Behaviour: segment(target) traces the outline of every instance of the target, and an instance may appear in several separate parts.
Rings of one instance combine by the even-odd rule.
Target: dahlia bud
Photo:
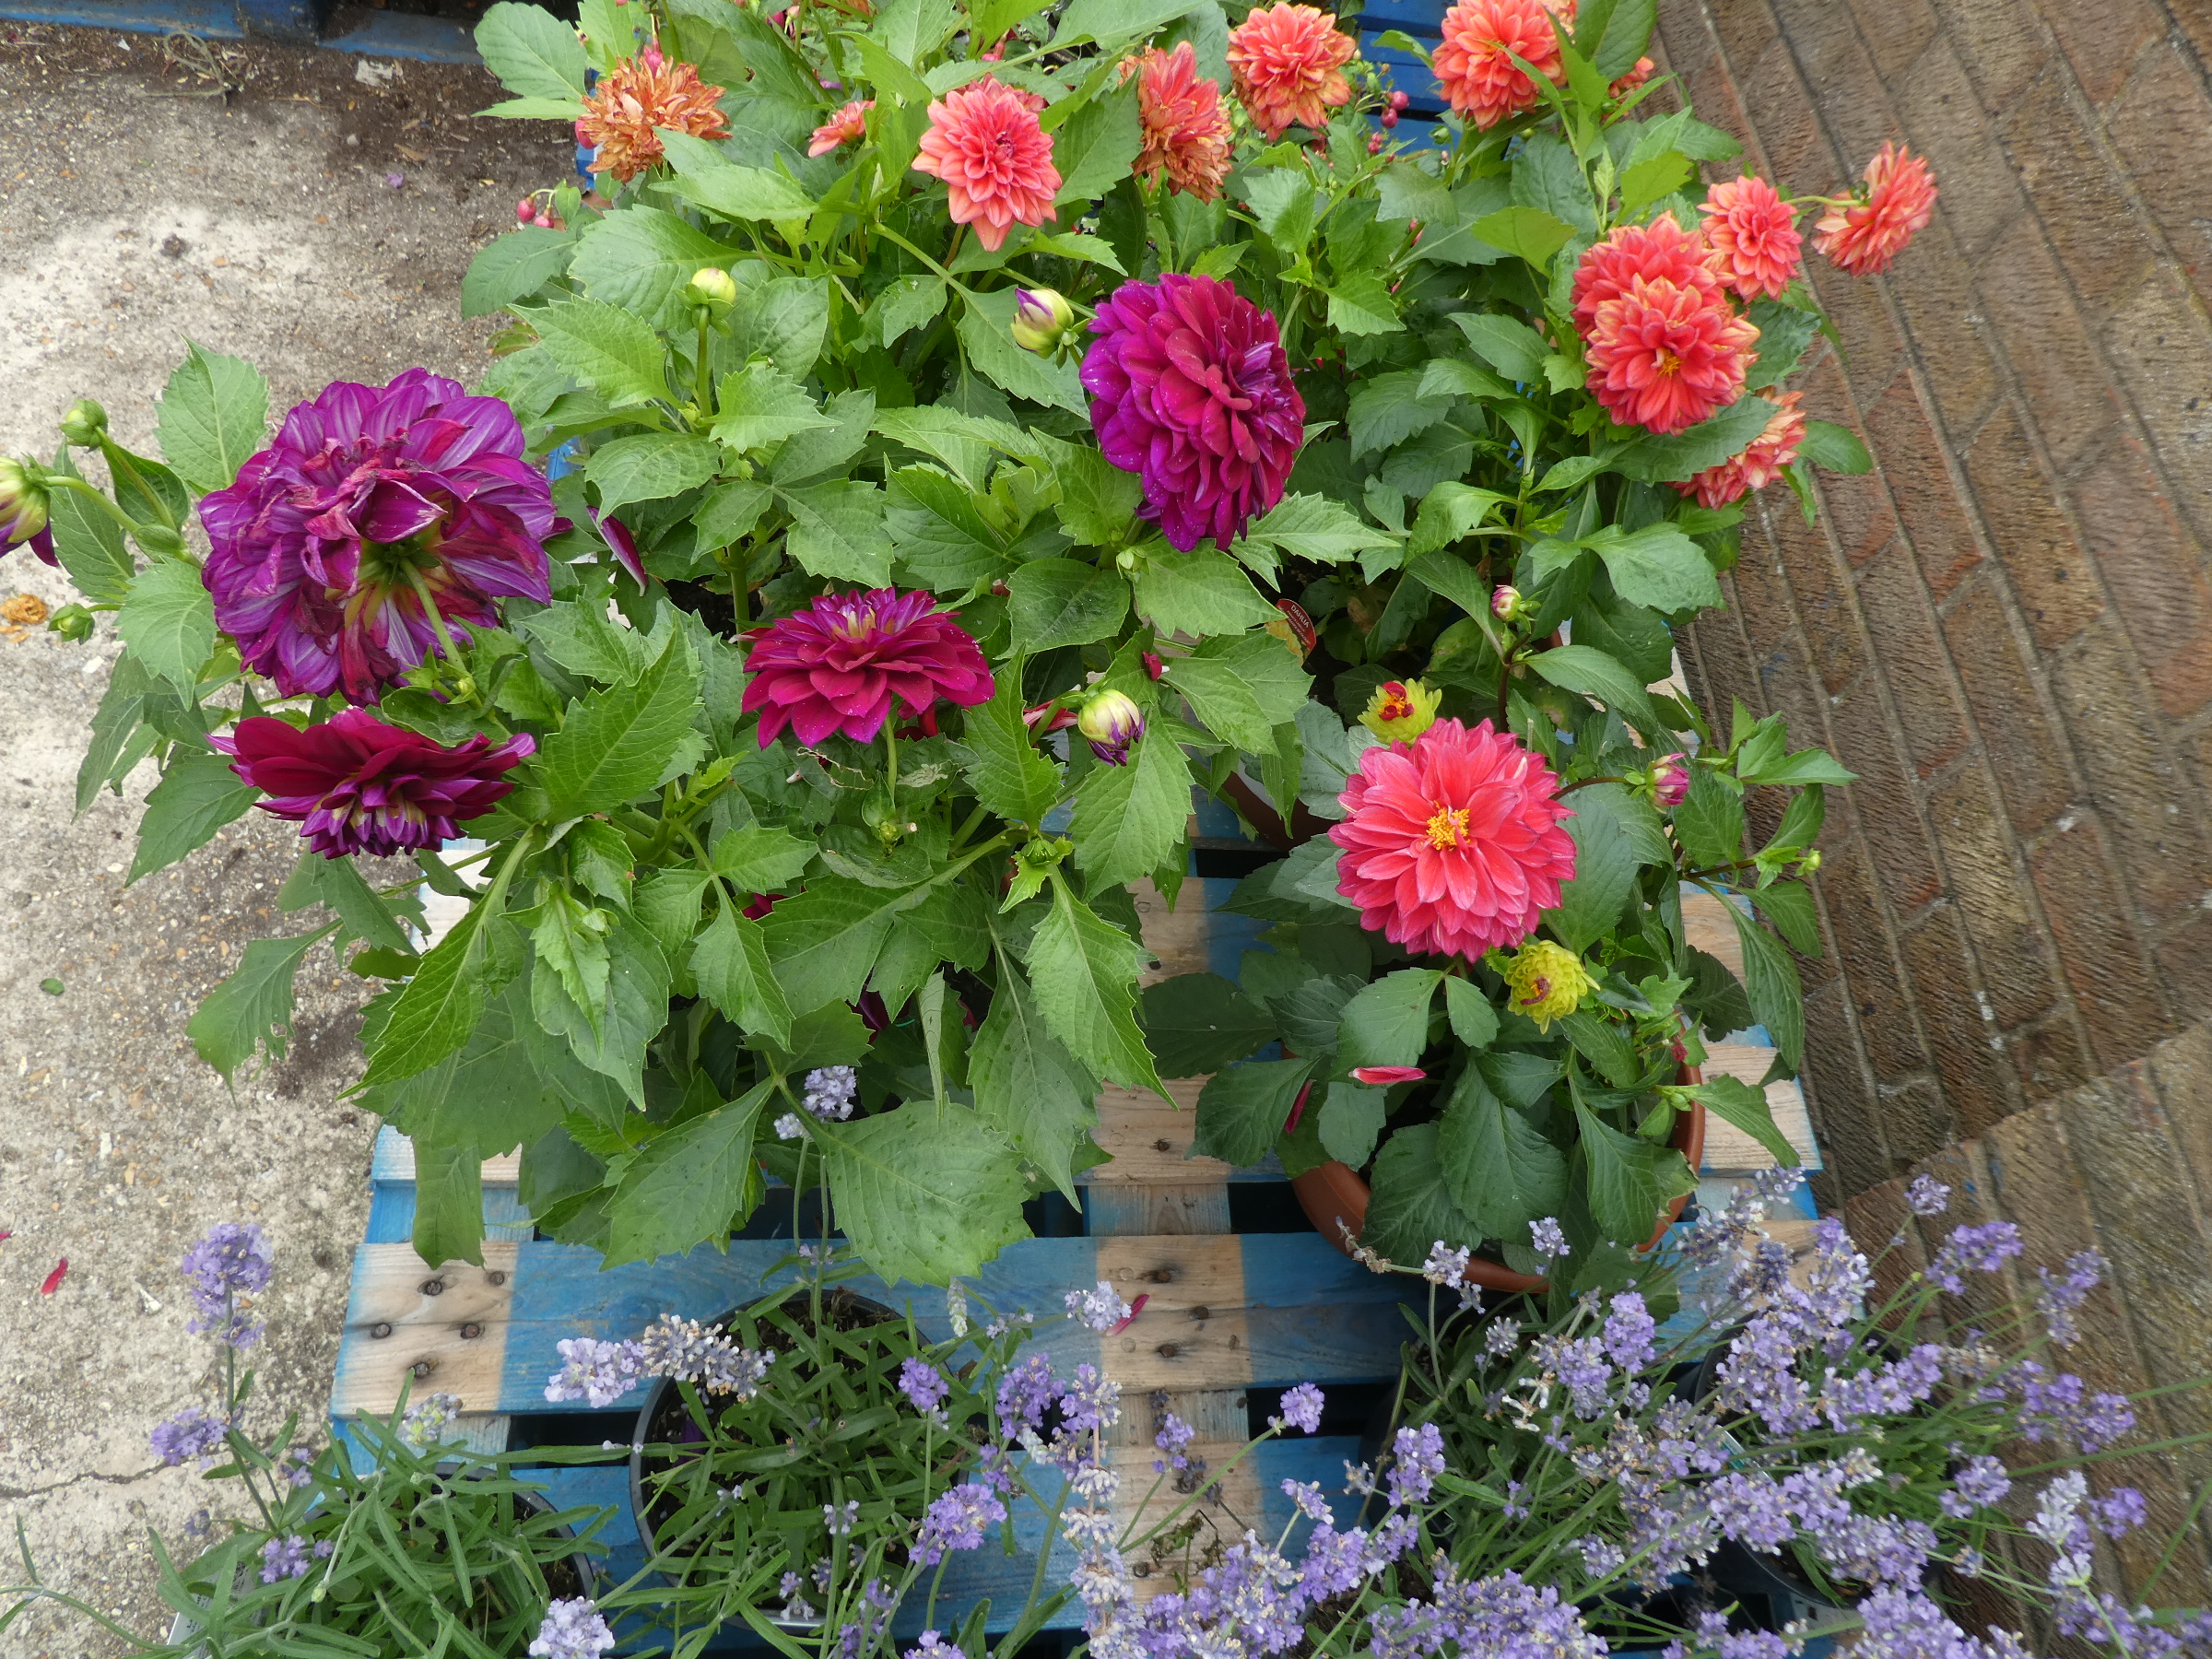
[[[1395,108],[1385,108],[1380,114],[1381,124],[1387,129],[1394,128],[1398,124],[1400,117]]]
[[[704,267],[696,272],[684,289],[683,300],[688,306],[703,311],[715,317],[726,315],[735,305],[737,290],[734,278],[727,270],[718,267]]]
[[[1817,873],[1821,865],[1822,856],[1818,849],[1812,849],[1806,853],[1799,864],[1799,874],[1807,876]]]
[[[170,558],[181,557],[184,551],[183,538],[180,533],[166,526],[156,524],[141,524],[134,534],[142,547],[150,553]]]
[[[1010,331],[1016,343],[1025,349],[1045,356],[1054,351],[1075,322],[1075,312],[1069,301],[1057,291],[1047,288],[1020,288],[1016,291],[1015,317]]]
[[[1079,712],[1076,727],[1088,742],[1093,754],[1101,761],[1115,766],[1126,764],[1131,747],[1142,737],[1146,726],[1142,711],[1126,694],[1110,688],[1093,695]]]
[[[1534,607],[1520,591],[1510,584],[1500,584],[1494,591],[1491,605],[1493,615],[1500,619],[1511,623],[1516,623],[1525,619],[1532,612]]]
[[[1140,653],[1142,662],[1148,678],[1154,681],[1160,679],[1164,673],[1164,661],[1157,652],[1146,651]]]
[[[98,447],[106,434],[107,418],[103,407],[92,399],[81,399],[73,404],[60,423],[60,429],[65,442],[77,447]]]
[[[1368,153],[1371,156],[1380,154],[1383,147],[1384,140],[1380,133],[1370,134],[1368,141]]]
[[[82,604],[71,603],[54,611],[46,622],[47,629],[71,642],[82,642],[92,636],[95,620],[93,613]]]
[[[1663,810],[1670,811],[1680,806],[1689,792],[1691,776],[1686,755],[1676,751],[1661,758],[1650,770],[1650,785],[1653,803]]]
[[[1401,89],[1393,91],[1390,96],[1390,107],[1394,111],[1402,112],[1410,106],[1410,97],[1408,93]]]
[[[50,497],[36,463],[0,455],[0,550],[28,541],[42,546],[47,534]]]
[[[531,224],[537,216],[537,208],[534,199],[526,196],[519,201],[516,207],[516,218],[519,223]]]
[[[1435,724],[1441,692],[1429,689],[1418,679],[1408,681],[1388,681],[1377,688],[1359,722],[1385,743],[1412,742]]]
[[[644,47],[640,54],[641,60],[646,69],[656,72],[665,66],[665,59],[656,43],[649,42]]]
[[[1534,1020],[1540,1030],[1547,1031],[1549,1024],[1574,1012],[1596,984],[1579,955],[1549,940],[1532,938],[1523,945],[1502,973],[1510,993],[1510,1008]]]

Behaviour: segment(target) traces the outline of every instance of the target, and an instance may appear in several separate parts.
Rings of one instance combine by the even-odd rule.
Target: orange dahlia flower
[[[707,140],[728,135],[728,121],[717,106],[724,88],[702,84],[695,65],[665,60],[657,49],[649,47],[641,56],[623,62],[598,81],[576,126],[580,141],[597,149],[592,171],[626,182],[662,160],[665,149],[655,128],[669,128]]]
[[[1608,96],[1618,100],[1646,86],[1656,66],[1653,59],[1647,56],[1640,58],[1632,67],[1608,87]]]
[[[1477,129],[1486,130],[1536,105],[1540,96],[1535,80],[1512,60],[1518,56],[1558,85],[1564,76],[1552,18],[1571,26],[1575,0],[1461,0],[1443,15],[1441,43],[1432,59],[1436,76],[1453,110]]]
[[[1835,265],[1853,275],[1868,276],[1884,273],[1915,233],[1930,222],[1937,193],[1927,161],[1888,141],[1865,170],[1863,196],[1849,206],[1830,208],[1816,225],[1816,247]]]
[[[1257,127],[1272,141],[1295,123],[1317,129],[1326,124],[1328,108],[1347,104],[1351,92],[1341,68],[1356,55],[1355,40],[1336,29],[1333,15],[1312,6],[1287,3],[1254,8],[1230,34],[1227,58],[1232,73],[1234,92]]]
[[[1682,495],[1694,495],[1702,506],[1718,508],[1777,480],[1796,456],[1806,426],[1799,406],[1805,394],[1796,390],[1765,398],[1775,409],[1762,431],[1745,452],[1674,486]]]
[[[808,151],[809,157],[818,158],[830,153],[847,143],[859,141],[865,137],[867,113],[874,108],[874,100],[848,101],[812,133]]]
[[[1721,279],[1745,300],[1781,296],[1795,277],[1802,265],[1802,237],[1795,228],[1796,210],[1765,180],[1749,175],[1712,186],[1703,204],[1704,233]]]
[[[1041,97],[1002,85],[988,76],[954,90],[927,106],[931,126],[922,138],[913,170],[942,179],[948,186],[950,217],[956,224],[972,224],[982,246],[994,251],[1001,247],[1015,222],[1034,226],[1054,218],[1053,199],[1064,180],[1053,163],[1053,143],[1037,118],[1045,102]]]
[[[1719,295],[1720,279],[1712,267],[1712,252],[1699,229],[1683,229],[1670,213],[1664,213],[1646,226],[1621,225],[1583,255],[1576,271],[1571,296],[1572,317],[1579,334],[1589,337],[1599,304],[1624,292],[1633,277],[1669,281],[1678,288],[1704,288]]]
[[[1759,329],[1730,308],[1724,297],[1712,285],[1679,286],[1670,281],[1635,276],[1625,290],[1598,305],[1587,340],[1588,386],[1618,424],[1639,425],[1662,435],[1681,431],[1733,403],[1741,393]]]
[[[1218,83],[1197,76],[1194,45],[1185,40],[1169,53],[1154,47],[1124,64],[1124,75],[1136,74],[1143,144],[1133,170],[1155,185],[1163,171],[1171,188],[1210,204],[1218,194],[1230,162],[1231,122],[1220,100]]]

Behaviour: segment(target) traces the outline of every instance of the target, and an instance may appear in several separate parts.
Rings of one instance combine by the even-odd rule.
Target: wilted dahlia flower
[[[1917,231],[1930,223],[1937,194],[1927,161],[1888,141],[1864,171],[1864,197],[1846,206],[1831,207],[1816,224],[1816,247],[1830,261],[1852,275],[1865,276],[1883,274]]]
[[[213,546],[203,572],[220,627],[237,640],[247,667],[272,679],[285,695],[341,693],[355,704],[370,702],[439,647],[424,598],[428,594],[458,645],[468,640],[453,624],[495,625],[500,596],[548,600],[547,559],[541,544],[555,522],[545,476],[523,460],[524,434],[510,406],[498,398],[467,396],[459,383],[417,368],[381,388],[339,382],[289,412],[272,446],[247,460],[233,485],[204,497],[198,508]]]
[[[1556,14],[1563,25],[1572,26],[1574,0],[1461,0],[1445,12],[1432,67],[1452,108],[1480,131],[1535,107],[1541,97],[1535,81],[1513,60],[1517,57],[1558,85],[1563,77],[1559,44],[1552,20]]]
[[[1470,730],[1453,718],[1434,724],[1409,747],[1380,744],[1366,750],[1339,799],[1350,816],[1328,832],[1340,849],[1337,890],[1361,909],[1361,924],[1418,953],[1475,958],[1489,948],[1516,945],[1535,931],[1541,912],[1559,905],[1560,884],[1575,875],[1576,845],[1559,823],[1572,812],[1557,799],[1557,778],[1543,759],[1485,721]]]
[[[460,825],[487,812],[514,787],[502,774],[535,750],[533,737],[521,734],[496,747],[481,734],[450,748],[415,732],[387,724],[365,709],[355,708],[303,730],[266,715],[243,720],[230,735],[209,737],[216,747],[235,757],[231,771],[269,797],[255,805],[275,817],[302,823],[301,838],[328,858],[359,853],[382,857],[440,845],[460,834]]]
[[[1099,335],[1087,351],[1081,373],[1102,452],[1115,466],[1143,477],[1146,518],[1157,520],[1168,542],[1186,552],[1207,535],[1225,547],[1253,517],[1280,500],[1303,436],[1304,404],[1291,378],[1275,319],[1218,278],[1170,273],[1155,283],[1125,282],[1099,308],[1089,327]]]
[[[1802,266],[1802,237],[1795,228],[1796,212],[1766,180],[1749,174],[1712,186],[1702,206],[1705,237],[1711,248],[1713,266],[1720,279],[1746,300],[1782,295]]]
[[[919,716],[941,697],[964,707],[988,701],[995,690],[993,677],[977,643],[948,614],[934,612],[935,599],[926,590],[901,594],[888,588],[818,597],[806,609],[751,633],[742,711],[760,712],[759,743],[766,747],[788,724],[809,747],[839,732],[859,742],[872,741],[890,716],[895,700]]]
[[[1694,495],[1704,507],[1723,506],[1776,480],[1796,457],[1806,423],[1799,409],[1804,394],[1800,390],[1768,396],[1774,410],[1761,432],[1744,452],[1673,486],[1683,495]]]
[[[1285,3],[1253,8],[1230,36],[1227,56],[1235,93],[1254,124],[1272,141],[1295,123],[1318,130],[1327,123],[1327,109],[1348,103],[1351,91],[1341,68],[1356,55],[1356,41],[1337,29],[1334,15],[1312,6]]]
[[[728,135],[729,124],[718,106],[724,88],[702,84],[694,65],[665,60],[656,48],[648,48],[640,56],[624,61],[600,78],[585,102],[586,114],[576,123],[579,143],[597,150],[591,165],[595,174],[608,174],[624,182],[663,159],[665,147],[655,129],[669,128],[706,140]]]
[[[1000,248],[1015,222],[1034,226],[1054,218],[1053,199],[1064,182],[1053,160],[1053,139],[1042,131],[1037,114],[1044,105],[1041,96],[1005,86],[987,75],[928,105],[931,125],[922,137],[913,170],[940,179],[947,184],[949,215],[955,224],[973,224],[979,242],[989,251]]]
[[[1169,52],[1154,47],[1124,62],[1124,74],[1137,74],[1139,110],[1143,144],[1132,170],[1155,186],[1164,171],[1171,189],[1188,194],[1207,204],[1216,199],[1230,165],[1231,124],[1215,79],[1197,76],[1194,45],[1186,40]]]

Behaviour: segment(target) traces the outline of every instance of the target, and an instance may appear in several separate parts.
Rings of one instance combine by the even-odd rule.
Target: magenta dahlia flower
[[[1431,726],[1409,746],[1379,744],[1366,751],[1338,800],[1350,816],[1328,833],[1340,849],[1337,889],[1361,910],[1361,924],[1418,953],[1475,959],[1490,948],[1519,944],[1535,930],[1541,913],[1560,902],[1560,885],[1575,875],[1576,845],[1560,822],[1573,814],[1558,797],[1558,779],[1543,759],[1484,721],[1471,730],[1447,718]]]
[[[888,589],[819,596],[806,609],[751,633],[742,711],[760,712],[759,743],[766,747],[789,724],[802,743],[812,747],[838,731],[857,741],[871,742],[890,716],[895,700],[918,717],[942,698],[968,707],[991,700],[995,684],[976,641],[947,613],[936,613],[933,596],[924,590],[902,594]]]
[[[440,645],[429,606],[432,602],[453,642],[465,647],[467,637],[455,624],[495,625],[500,597],[550,598],[544,540],[555,524],[545,476],[524,461],[524,438],[512,409],[498,398],[467,396],[460,384],[418,367],[381,388],[339,382],[289,412],[272,446],[247,460],[235,483],[203,499],[199,510],[213,547],[203,573],[221,628],[238,641],[247,667],[274,680],[285,695],[341,693],[353,704],[371,703]]]
[[[1293,382],[1275,318],[1218,278],[1171,274],[1154,283],[1127,281],[1100,307],[1089,327],[1100,336],[1089,346],[1080,372],[1103,453],[1115,466],[1143,477],[1146,518],[1157,521],[1170,544],[1187,552],[1209,535],[1222,547],[1237,537],[1251,518],[1279,502],[1302,440],[1305,406]]]
[[[327,858],[358,853],[382,857],[438,845],[461,834],[459,825],[488,811],[514,787],[502,774],[535,750],[533,737],[521,734],[496,747],[482,734],[451,748],[418,733],[387,724],[365,709],[353,708],[304,730],[266,715],[243,720],[229,735],[211,736],[210,743],[235,758],[231,771],[270,797],[255,804],[274,817],[302,823],[301,839]]]

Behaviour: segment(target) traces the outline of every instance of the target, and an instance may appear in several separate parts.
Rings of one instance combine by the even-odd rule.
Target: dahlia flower
[[[496,625],[500,596],[549,599],[547,559],[541,543],[555,523],[545,475],[524,461],[524,433],[507,403],[466,395],[459,383],[417,367],[381,388],[338,382],[288,413],[271,447],[247,460],[233,485],[204,497],[198,509],[213,547],[203,571],[219,626],[237,641],[247,668],[273,679],[284,696],[343,694],[351,703],[369,703],[433,651],[445,651],[425,603],[432,600],[452,643],[468,642],[454,624]]]
[[[874,108],[874,100],[856,100],[847,102],[812,133],[808,149],[809,158],[818,158],[830,153],[847,143],[859,141],[865,136],[866,115]]]
[[[1712,186],[1703,204],[1704,232],[1719,278],[1746,300],[1783,295],[1802,267],[1802,237],[1795,228],[1796,209],[1783,199],[1771,182],[1751,174]]]
[[[1252,517],[1279,502],[1303,436],[1304,404],[1292,380],[1275,319],[1218,278],[1170,273],[1155,283],[1127,281],[1098,308],[1081,373],[1102,452],[1112,465],[1143,477],[1146,518],[1157,520],[1170,544],[1187,552],[1207,535],[1226,548]]]
[[[1138,98],[1143,145],[1132,170],[1156,186],[1163,171],[1170,187],[1208,204],[1217,198],[1230,164],[1231,124],[1215,80],[1197,76],[1194,45],[1186,40],[1169,52],[1154,47],[1124,64],[1124,76],[1133,72],[1138,76]]]
[[[728,135],[728,121],[717,105],[724,88],[702,84],[694,65],[664,60],[658,51],[649,48],[643,55],[625,61],[600,78],[585,102],[586,114],[577,122],[578,142],[597,151],[591,163],[594,174],[609,174],[624,183],[663,159],[665,149],[655,129],[668,128],[707,140]]]
[[[1622,99],[1646,85],[1656,67],[1655,61],[1645,55],[1640,58],[1630,69],[1608,86],[1608,97],[1615,100]]]
[[[1535,1022],[1540,1030],[1548,1031],[1549,1024],[1574,1012],[1596,984],[1579,955],[1550,940],[1535,937],[1523,946],[1501,973],[1509,991],[1509,1007]]]
[[[1799,409],[1804,394],[1800,390],[1768,396],[1775,409],[1762,431],[1745,451],[1674,486],[1682,495],[1694,495],[1702,506],[1717,507],[1740,499],[1750,490],[1761,488],[1782,477],[1787,466],[1795,460],[1806,425]]]
[[[1442,692],[1429,688],[1417,679],[1409,681],[1387,681],[1378,688],[1359,718],[1360,724],[1383,742],[1411,742],[1435,724]]]
[[[231,771],[269,797],[255,804],[274,817],[302,823],[301,839],[327,858],[359,853],[379,857],[438,846],[460,834],[460,824],[482,815],[513,789],[503,774],[535,750],[535,739],[523,733],[496,747],[481,733],[451,748],[412,731],[387,724],[365,709],[352,708],[303,731],[274,717],[257,716],[241,722],[231,734],[208,739],[218,749],[235,757]]]
[[[1816,247],[1837,266],[1855,276],[1883,274],[1916,232],[1930,222],[1937,193],[1927,161],[1888,141],[1865,170],[1863,195],[1849,205],[1832,206],[1816,224]]]
[[[1341,68],[1356,55],[1356,41],[1337,29],[1334,15],[1312,6],[1284,3],[1253,9],[1230,35],[1227,52],[1235,94],[1261,132],[1272,142],[1295,123],[1318,130],[1327,123],[1327,108],[1347,104],[1351,92]]]
[[[1040,96],[1006,87],[987,76],[950,92],[927,107],[931,125],[922,138],[914,170],[943,180],[948,187],[950,218],[957,224],[974,224],[979,242],[988,251],[999,249],[1015,222],[1034,226],[1055,218],[1053,203],[1064,180],[1053,163],[1053,141],[1037,120],[1044,101]]]
[[[8,457],[0,456],[0,554],[17,545],[27,544],[34,555],[52,567],[57,563],[49,520],[50,503],[47,488],[36,479],[33,466]]]
[[[872,742],[891,714],[895,700],[919,716],[941,697],[964,707],[982,703],[994,696],[994,683],[979,647],[947,613],[935,613],[934,597],[924,590],[902,594],[888,589],[819,596],[806,609],[751,633],[742,712],[759,712],[759,744],[765,747],[789,724],[808,747],[839,732],[859,742]]]
[[[1657,434],[1683,431],[1733,403],[1742,391],[1759,330],[1709,286],[1678,287],[1668,281],[1634,277],[1627,290],[1599,305],[1587,340],[1588,386],[1618,425],[1640,425]]]
[[[1461,0],[1444,14],[1432,67],[1452,108],[1477,129],[1486,130],[1535,107],[1541,98],[1535,82],[1513,59],[1518,57],[1558,85],[1564,78],[1553,18],[1571,28],[1575,13],[1574,0]]]
[[[1107,765],[1126,765],[1133,747],[1140,740],[1147,726],[1141,708],[1125,694],[1111,688],[1095,693],[1085,704],[1075,723],[1097,759]]]
[[[1586,339],[1592,333],[1598,305],[1625,292],[1633,277],[1666,281],[1683,288],[1700,287],[1719,298],[1722,279],[1713,267],[1712,253],[1700,229],[1683,229],[1670,213],[1663,213],[1646,226],[1622,225],[1584,253],[1578,264],[1571,290],[1571,314],[1577,332]]]
[[[1691,786],[1692,777],[1687,754],[1681,750],[1662,756],[1653,765],[1649,773],[1652,797],[1654,805],[1663,810],[1672,811],[1685,801]]]
[[[1535,931],[1541,912],[1559,905],[1560,884],[1574,876],[1577,849],[1559,821],[1573,815],[1557,797],[1557,780],[1547,762],[1485,721],[1471,730],[1449,718],[1431,727],[1408,747],[1380,745],[1368,748],[1338,800],[1350,816],[1328,832],[1340,849],[1337,890],[1361,910],[1361,924],[1416,953],[1476,958],[1488,949],[1518,944]]]

